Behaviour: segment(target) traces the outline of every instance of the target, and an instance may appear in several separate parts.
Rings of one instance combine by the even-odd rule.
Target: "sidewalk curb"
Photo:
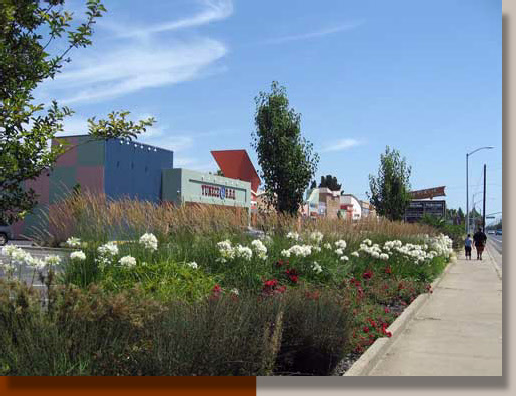
[[[501,268],[499,268],[497,264],[490,251],[490,248],[489,248],[485,250],[487,251],[487,252],[490,257],[491,264],[495,270],[499,279],[502,280],[503,278],[503,273]]]
[[[404,330],[412,317],[416,314],[431,295],[430,293],[425,293],[418,296],[386,330],[392,333],[392,337],[384,337],[378,338],[354,364],[342,375],[344,376],[367,376],[377,364],[380,359]],[[436,288],[453,265],[457,263],[456,257],[451,259],[439,277],[434,280],[431,285],[432,290]]]

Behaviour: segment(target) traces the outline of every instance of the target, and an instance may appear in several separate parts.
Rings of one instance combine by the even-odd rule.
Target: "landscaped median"
[[[215,220],[211,229],[203,226],[193,232],[191,228],[169,228],[166,234],[153,229],[137,234],[141,227],[134,227],[134,238],[125,235],[125,243],[94,239],[78,232],[65,243],[73,250],[60,264],[61,271],[54,271],[55,257],[36,261],[18,248],[3,248],[8,259],[2,264],[6,277],[0,281],[0,371],[6,375],[340,375],[378,339],[388,339],[392,334],[396,318],[421,295],[431,290],[431,283],[443,271],[451,257],[451,241],[443,235],[432,234],[431,229],[413,225],[373,221],[352,224],[339,221],[309,222],[299,225],[295,219],[272,219],[273,227],[262,227],[265,237],[257,239],[234,227],[220,227]],[[42,292],[17,281],[17,266],[34,265],[35,275],[48,287]]]

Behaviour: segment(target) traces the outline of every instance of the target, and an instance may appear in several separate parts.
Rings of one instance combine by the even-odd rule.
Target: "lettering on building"
[[[229,199],[236,200],[236,193],[235,189],[217,186],[203,184],[201,187],[203,196],[213,197],[221,199]]]

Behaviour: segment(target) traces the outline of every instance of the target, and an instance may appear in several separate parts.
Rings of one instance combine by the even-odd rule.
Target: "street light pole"
[[[469,170],[468,168],[469,156],[480,150],[485,149],[492,149],[495,147],[491,146],[484,146],[486,147],[481,147],[476,149],[469,153],[466,153],[466,193],[467,197],[466,218],[466,234],[470,233],[469,232],[469,179]]]

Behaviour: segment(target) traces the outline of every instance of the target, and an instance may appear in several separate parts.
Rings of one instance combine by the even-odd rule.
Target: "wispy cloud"
[[[352,22],[340,24],[336,26],[328,27],[323,28],[315,31],[299,34],[291,35],[275,38],[265,41],[261,44],[280,44],[288,42],[303,40],[322,37],[338,33],[340,32],[352,30],[362,25],[365,21],[359,21],[355,22]]]
[[[63,99],[67,103],[104,100],[135,92],[145,88],[165,86],[195,79],[208,72],[207,68],[225,55],[227,51],[224,45],[217,41],[209,39],[200,39],[193,42],[185,42],[169,46],[130,46],[117,49],[108,54],[99,54],[78,60],[78,67],[64,73],[56,78],[55,83],[61,89],[73,90],[74,94]]]
[[[341,151],[363,144],[363,143],[355,139],[347,138],[343,139],[341,139],[331,143],[332,144],[328,144],[321,149],[320,152],[324,152]]]
[[[118,29],[118,37],[138,37],[143,38],[151,34],[172,31],[200,26],[225,19],[232,15],[233,11],[233,5],[231,0],[205,0],[201,2],[203,9],[198,13],[190,17],[180,19],[166,22],[158,23],[144,28]]]
[[[135,29],[131,26],[126,26],[112,18],[101,25],[109,33],[104,37],[110,40],[109,44],[81,52],[75,56],[72,64],[56,77],[51,86],[52,96],[58,96],[65,104],[99,102],[129,94],[148,88],[162,87],[201,78],[225,71],[224,65],[216,63],[229,52],[225,45],[217,40],[197,34],[179,37],[155,34],[162,32],[169,32],[190,27],[196,27],[229,17],[233,11],[233,3],[229,0],[200,0],[200,12],[193,16],[152,25],[143,29]],[[50,94],[43,90],[40,94]]]

